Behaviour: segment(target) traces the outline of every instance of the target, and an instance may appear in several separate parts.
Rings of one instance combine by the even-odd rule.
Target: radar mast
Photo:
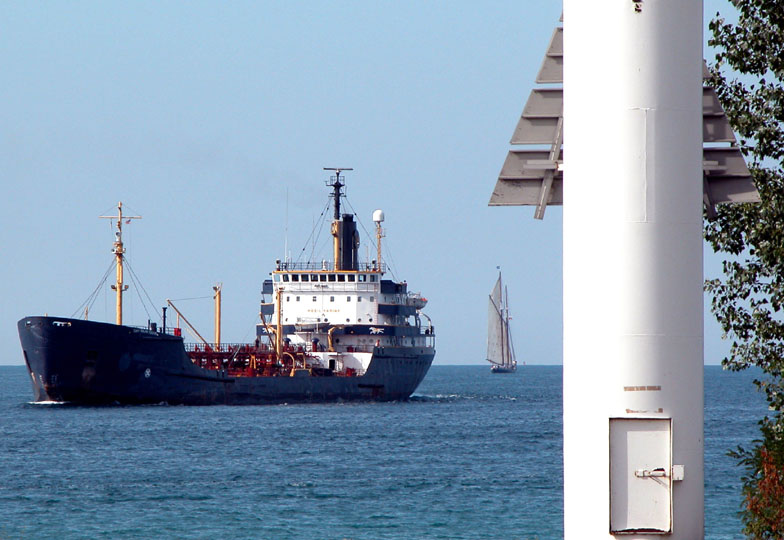
[[[120,201],[117,206],[118,212],[116,216],[98,216],[101,218],[116,220],[116,225],[115,240],[112,251],[115,255],[116,259],[116,283],[110,287],[116,291],[116,325],[122,325],[123,319],[123,306],[122,295],[124,291],[128,289],[128,286],[124,284],[123,263],[125,250],[122,240],[122,231],[123,219],[127,219],[126,224],[129,224],[131,219],[141,219],[141,216],[123,216],[122,209],[122,202]]]
[[[353,214],[341,214],[340,207],[340,199],[343,194],[340,189],[347,184],[342,182],[341,171],[353,171],[353,168],[343,167],[324,167],[324,171],[335,171],[335,175],[330,177],[327,185],[333,188],[334,218],[331,228],[333,240],[334,270],[340,270],[357,271],[358,267],[357,253],[359,244],[359,238]]]

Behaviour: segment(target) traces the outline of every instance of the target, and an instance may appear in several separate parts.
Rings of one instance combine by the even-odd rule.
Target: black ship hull
[[[27,317],[17,323],[25,361],[31,378],[35,402],[52,401],[85,404],[134,404],[159,403],[197,405],[245,405],[288,402],[320,402],[344,400],[367,400],[390,401],[408,399],[426,375],[434,356],[433,348],[397,347],[376,347],[368,370],[362,376],[267,376],[241,377],[231,376],[226,370],[204,369],[194,364],[186,352],[182,338],[155,331],[98,322],[50,317]]]

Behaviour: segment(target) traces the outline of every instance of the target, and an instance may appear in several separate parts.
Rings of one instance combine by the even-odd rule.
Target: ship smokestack
[[[334,261],[336,270],[358,270],[358,258],[359,236],[353,214],[343,214],[341,219],[332,223],[332,230],[334,250]]]

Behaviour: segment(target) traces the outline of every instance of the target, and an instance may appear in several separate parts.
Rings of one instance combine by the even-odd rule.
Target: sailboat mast
[[[512,363],[511,345],[509,323],[508,293],[508,288],[504,287],[503,313],[504,321],[504,340],[506,344],[506,353],[504,357],[504,365],[511,365]]]
[[[502,326],[501,347],[501,364],[504,365],[506,364],[506,343],[507,339],[506,320],[504,315],[504,311],[505,307],[503,298],[502,294],[499,294],[501,305],[499,306]],[[500,270],[499,271],[499,292],[504,290],[503,286],[502,277]]]

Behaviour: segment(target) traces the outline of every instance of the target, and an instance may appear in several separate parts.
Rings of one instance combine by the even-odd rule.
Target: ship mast
[[[331,233],[333,237],[333,250],[335,270],[357,270],[356,256],[358,244],[358,237],[356,231],[356,225],[351,214],[341,215],[340,206],[340,199],[342,195],[341,188],[345,186],[345,182],[341,182],[341,171],[353,171],[353,168],[341,167],[337,168],[323,167],[327,171],[335,171],[335,176],[331,177],[327,185],[333,188],[334,212],[334,218],[331,228]]]
[[[340,206],[341,188],[345,186],[345,183],[341,183],[341,172],[346,171],[353,171],[353,168],[341,167],[340,168],[324,167],[323,170],[330,171],[335,171],[335,176],[330,178],[333,182],[326,185],[333,187],[334,211],[334,221],[339,221],[341,216],[340,211]]]
[[[216,294],[212,297],[215,301],[214,314],[215,321],[214,338],[214,342],[217,348],[220,349],[221,335],[221,301],[222,283],[218,283],[213,289]]]
[[[376,226],[377,256],[374,267],[375,271],[381,272],[382,258],[382,247],[381,240],[385,235],[381,224],[384,220],[384,215],[383,211],[379,209],[374,211],[373,216],[373,220]]]
[[[123,262],[125,250],[122,240],[122,231],[123,219],[127,219],[126,225],[132,219],[141,219],[141,216],[123,216],[122,209],[122,202],[120,201],[117,206],[118,212],[116,216],[100,216],[98,217],[112,220],[116,219],[116,225],[115,240],[112,251],[115,255],[116,259],[116,283],[110,287],[116,291],[116,325],[122,325],[123,318],[122,295],[124,291],[128,289],[128,285],[124,285],[123,277]]]

